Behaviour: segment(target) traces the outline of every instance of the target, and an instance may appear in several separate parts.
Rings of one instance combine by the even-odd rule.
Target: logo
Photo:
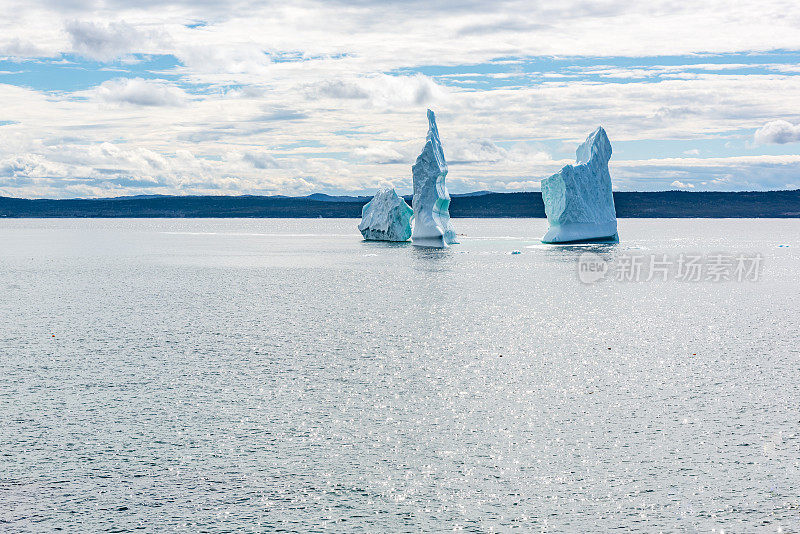
[[[585,252],[579,257],[578,266],[578,277],[581,282],[588,284],[594,283],[604,278],[608,270],[608,263],[598,255],[590,252]]]

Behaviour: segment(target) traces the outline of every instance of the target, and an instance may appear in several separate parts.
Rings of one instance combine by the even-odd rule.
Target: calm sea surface
[[[0,233],[0,530],[7,531],[301,531],[589,531],[630,530],[767,532],[800,530],[800,220],[621,220],[619,245],[558,247],[538,244],[547,221],[453,219],[462,243],[444,251],[361,241],[356,220],[222,220],[1,220]],[[578,280],[578,257],[591,250],[605,263],[621,265],[633,254],[648,262],[655,255],[762,254],[759,280],[691,282],[677,277],[616,281],[612,273],[593,285]]]

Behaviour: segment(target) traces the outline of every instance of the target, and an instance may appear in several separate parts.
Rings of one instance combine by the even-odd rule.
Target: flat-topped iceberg
[[[612,152],[611,144],[603,128],[599,126],[576,151],[576,164],[566,166],[558,173],[541,181],[542,197],[550,227],[541,242],[547,243],[590,242],[614,242],[618,241],[616,216],[610,175],[608,165]]]
[[[413,211],[403,199],[396,194],[394,188],[382,188],[376,194],[362,209],[362,220],[358,227],[365,240],[399,241],[407,241],[411,236],[411,220]]]
[[[450,197],[446,188],[445,179],[448,171],[433,111],[427,110],[429,128],[425,145],[412,168],[414,193],[412,203],[414,215],[414,225],[412,239],[414,245],[421,246],[443,248],[449,244],[456,243],[456,234],[450,221],[449,210]]]

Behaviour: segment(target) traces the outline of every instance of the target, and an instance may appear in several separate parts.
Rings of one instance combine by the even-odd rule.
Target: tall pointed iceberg
[[[450,198],[444,181],[448,171],[436,123],[434,112],[428,109],[427,114],[429,128],[425,146],[412,167],[414,192],[412,203],[414,215],[414,225],[412,239],[413,245],[442,248],[457,242],[456,235],[450,220],[449,211]]]
[[[411,220],[413,211],[403,199],[396,194],[394,188],[382,188],[362,209],[362,220],[358,227],[365,240],[400,241],[407,241],[411,236]]]
[[[608,165],[612,152],[611,144],[603,128],[599,126],[576,151],[576,164],[566,166],[558,173],[541,181],[542,197],[550,227],[541,242],[547,243],[588,242],[614,242],[618,241],[616,216],[610,175]]]

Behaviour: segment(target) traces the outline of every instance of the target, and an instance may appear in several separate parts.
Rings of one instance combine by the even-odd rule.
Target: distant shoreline
[[[327,196],[319,193],[305,197],[265,196],[155,196],[121,197],[110,199],[29,199],[0,197],[0,217],[11,218],[360,218],[362,207],[370,197]],[[653,192],[614,192],[614,199],[618,218],[800,218],[800,190],[755,192],[695,192],[675,191]],[[450,213],[453,218],[541,218],[546,217],[540,192],[499,193],[477,192],[461,195],[452,195]],[[405,196],[406,201],[411,205],[411,196]]]

